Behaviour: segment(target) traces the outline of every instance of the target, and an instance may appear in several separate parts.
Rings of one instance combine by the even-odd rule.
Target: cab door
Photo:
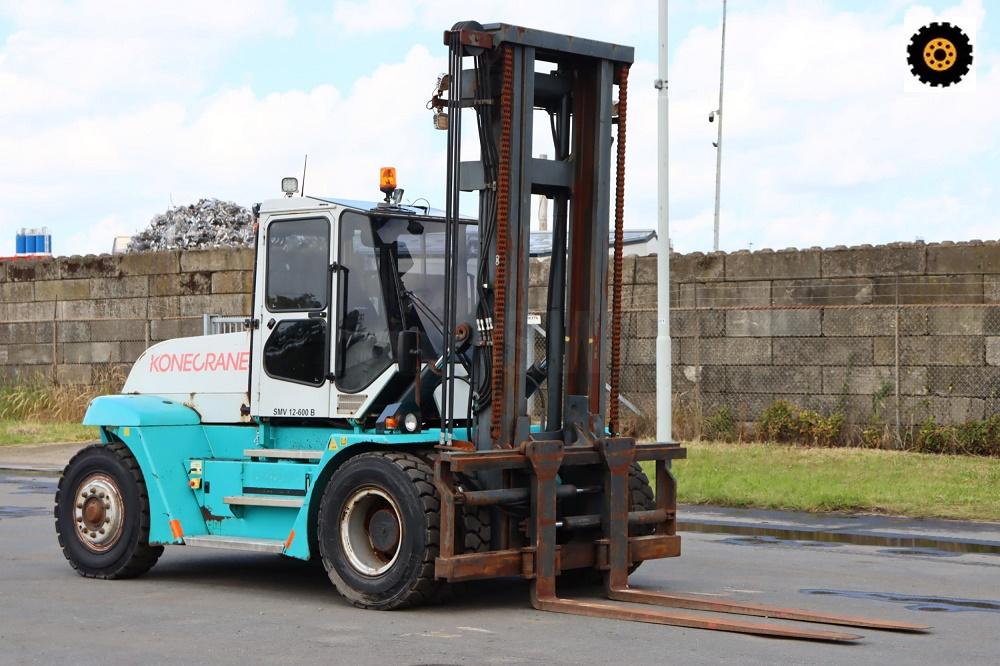
[[[275,217],[266,221],[258,245],[258,271],[255,315],[259,328],[254,332],[255,416],[273,418],[325,418],[329,416],[330,396],[329,370],[330,366],[331,259],[332,217],[326,214],[311,214],[295,217]]]

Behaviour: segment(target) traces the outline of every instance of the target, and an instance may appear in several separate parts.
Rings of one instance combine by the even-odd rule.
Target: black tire
[[[121,579],[139,576],[154,566],[163,551],[163,547],[149,545],[150,518],[147,488],[137,462],[125,445],[121,443],[88,446],[76,454],[66,466],[58,483],[54,507],[55,526],[59,544],[70,565],[82,576],[105,579]],[[107,543],[94,545],[81,533],[83,522],[78,523],[76,511],[85,502],[78,502],[81,491],[96,479],[115,488],[122,506],[118,513],[116,536],[109,536]],[[113,515],[98,507],[99,516]],[[97,502],[95,498],[88,498],[87,502]],[[100,529],[94,522],[94,530]]]
[[[958,27],[946,22],[934,22],[920,28],[912,37],[907,49],[907,61],[910,66],[912,74],[925,84],[946,87],[959,82],[969,72],[973,59],[973,48],[968,36]]]
[[[375,452],[362,454],[346,462],[332,477],[323,494],[317,518],[317,531],[319,551],[327,574],[342,596],[359,608],[390,610],[425,604],[437,600],[445,588],[445,583],[434,578],[434,568],[439,549],[439,519],[440,501],[433,483],[433,470],[425,460],[411,453]],[[367,573],[361,570],[361,551],[348,553],[342,538],[345,514],[350,522],[360,495],[365,493],[380,493],[374,501],[387,501],[389,510],[395,512],[399,530],[390,560],[372,568],[377,573]],[[372,552],[363,555],[380,555],[372,544]],[[358,541],[346,536],[349,543]]]

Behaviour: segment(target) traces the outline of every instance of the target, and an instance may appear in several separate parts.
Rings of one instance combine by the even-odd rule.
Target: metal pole
[[[714,234],[713,251],[719,251],[720,239],[720,214],[721,180],[722,138],[723,110],[724,70],[725,54],[726,16],[727,0],[723,0],[722,29],[722,38],[720,62],[720,78],[718,108],[716,113],[718,122],[716,147],[717,155],[714,224]]]
[[[657,421],[656,436],[658,441],[665,442],[673,441],[672,430],[672,367],[670,329],[670,249],[668,197],[668,56],[668,0],[659,0],[658,7],[659,36],[658,55],[658,78],[655,83],[658,93],[657,148],[658,152],[657,171],[657,193],[658,213],[657,228],[658,244],[657,267],[657,305],[658,311],[656,353],[656,405]]]

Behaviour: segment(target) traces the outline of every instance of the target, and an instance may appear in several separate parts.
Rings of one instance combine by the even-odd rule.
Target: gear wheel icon
[[[973,60],[972,45],[967,35],[958,27],[946,22],[934,22],[920,28],[912,37],[907,49],[907,61],[910,66],[912,74],[925,84],[946,87],[959,82],[968,73]]]

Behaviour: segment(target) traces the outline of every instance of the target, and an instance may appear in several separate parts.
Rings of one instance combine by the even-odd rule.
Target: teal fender
[[[205,528],[198,502],[187,486],[188,478],[185,459],[210,457],[211,452],[197,413],[187,406],[147,395],[110,395],[96,398],[90,404],[83,420],[84,425],[101,426],[102,441],[121,441],[129,448],[138,463],[147,486],[150,514],[150,542],[154,544],[182,543],[182,525],[189,525],[199,532]],[[187,492],[175,492],[180,488]]]

